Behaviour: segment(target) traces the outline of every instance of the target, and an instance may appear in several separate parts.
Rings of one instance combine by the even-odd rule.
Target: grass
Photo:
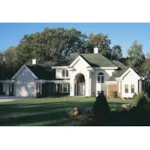
[[[91,109],[93,104],[95,100],[95,98],[74,98],[64,97],[62,98],[37,98],[20,100],[12,101],[13,102],[0,103],[0,125],[3,126],[60,126],[67,125],[71,124],[68,119],[67,112],[70,108],[77,107],[87,109]],[[108,101],[109,105],[112,110],[119,105],[123,103],[132,103],[132,101],[130,100],[122,100],[118,99],[112,100],[113,99],[108,99]]]

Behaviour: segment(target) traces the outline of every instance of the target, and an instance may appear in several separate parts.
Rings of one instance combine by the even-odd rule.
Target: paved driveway
[[[0,96],[0,103],[3,102],[7,102],[17,100],[23,99],[21,98],[10,96]]]

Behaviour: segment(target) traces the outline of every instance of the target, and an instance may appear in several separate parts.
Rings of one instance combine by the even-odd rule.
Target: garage
[[[14,92],[16,97],[36,97],[36,84],[15,84],[14,87]]]

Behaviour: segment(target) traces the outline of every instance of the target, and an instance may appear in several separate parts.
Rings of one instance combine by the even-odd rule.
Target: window
[[[69,84],[67,83],[63,84],[61,84],[60,87],[60,92],[64,93],[68,93],[69,91]]]
[[[134,85],[131,85],[131,93],[134,93],[135,91]]]
[[[9,91],[12,92],[12,84],[10,82],[9,87]]]
[[[128,93],[128,85],[125,85],[125,93]]]
[[[37,83],[36,85],[37,89],[37,93],[41,92],[40,91],[40,83]]]
[[[69,74],[68,70],[64,69],[62,71],[62,77],[68,77],[69,75]]]
[[[104,74],[101,72],[100,72],[97,77],[97,82],[100,83],[104,83]]]

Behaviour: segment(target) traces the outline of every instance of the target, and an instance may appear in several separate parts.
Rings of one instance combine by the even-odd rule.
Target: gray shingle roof
[[[51,68],[46,68],[39,65],[35,65],[31,66],[27,65],[28,68],[40,79],[44,79],[51,80],[55,79],[55,71],[50,69]]]
[[[79,56],[80,56],[86,61],[91,65],[89,66],[96,67],[115,67],[117,66],[101,54],[100,53],[98,54],[90,53],[86,53],[80,54],[76,53],[74,54],[70,55],[72,56],[66,57],[67,58],[63,61],[61,61],[58,63],[54,65],[61,66],[66,66],[64,65],[68,66]]]
[[[124,68],[125,69],[115,71],[112,75],[108,80],[109,81],[116,81],[115,77],[116,78],[119,77],[126,71],[128,71],[126,70],[130,68],[128,67]]]
[[[105,57],[101,54],[100,53],[96,54],[95,53],[92,53],[88,54],[80,54],[80,56],[81,56],[93,67],[117,67],[117,66]]]

